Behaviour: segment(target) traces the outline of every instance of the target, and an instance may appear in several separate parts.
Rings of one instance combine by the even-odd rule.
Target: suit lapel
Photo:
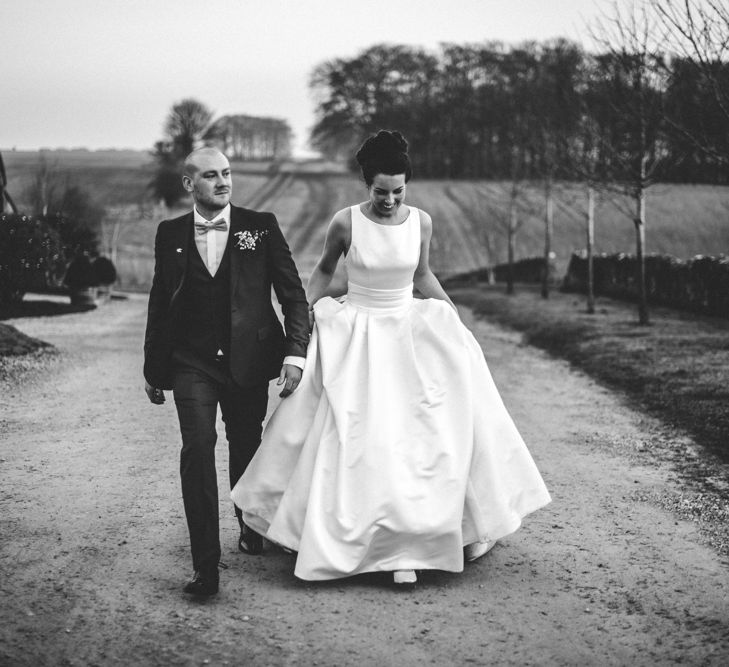
[[[173,240],[173,244],[175,248],[176,273],[179,277],[176,287],[171,299],[171,304],[175,301],[184,284],[187,271],[189,253],[191,244],[193,244],[193,223],[194,217],[192,211],[185,216],[180,224],[175,226],[175,236]]]
[[[235,247],[238,240],[235,234],[242,231],[246,228],[246,217],[244,211],[237,207],[231,205],[231,215],[229,235],[226,251],[229,252],[231,299],[235,294],[238,281],[243,270],[243,253]]]
[[[182,252],[176,252],[177,263],[178,267],[184,273],[187,269],[190,246],[194,243],[193,238],[194,231],[193,228],[193,214],[192,211],[183,219],[183,224],[179,225],[176,249]]]

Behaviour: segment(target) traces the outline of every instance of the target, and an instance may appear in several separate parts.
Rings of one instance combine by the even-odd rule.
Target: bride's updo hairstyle
[[[372,185],[374,178],[377,174],[395,175],[404,174],[406,183],[410,180],[412,173],[411,165],[407,150],[408,146],[407,142],[401,134],[396,131],[381,130],[376,134],[370,136],[362,145],[356,154],[356,160],[360,167],[363,178],[368,187]]]

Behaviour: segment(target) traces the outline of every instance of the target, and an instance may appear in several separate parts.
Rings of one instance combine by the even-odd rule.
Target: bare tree
[[[514,273],[515,253],[515,240],[516,234],[523,221],[519,219],[518,212],[519,184],[519,180],[513,179],[510,188],[509,205],[507,221],[507,245],[508,251],[507,262],[508,266],[507,275],[507,294],[511,295],[514,294],[514,289],[515,277]]]
[[[594,205],[595,199],[594,188],[588,184],[587,191],[587,206],[585,214],[586,234],[587,272],[587,314],[595,314],[594,272],[594,259],[595,231]]]
[[[651,8],[666,31],[662,35],[663,40],[668,40],[667,47],[685,56],[694,58],[710,75],[714,72],[712,65],[723,60],[729,55],[729,7],[725,2],[716,0],[648,0]],[[727,90],[718,91],[726,102]]]
[[[554,200],[555,180],[569,173],[571,160],[570,141],[578,129],[580,112],[579,91],[582,78],[584,57],[581,48],[565,40],[558,39],[545,44],[539,49],[536,65],[536,79],[533,84],[536,94],[529,97],[529,103],[533,117],[532,141],[535,145],[536,163],[534,169],[542,181],[545,201],[544,218],[545,241],[544,246],[544,264],[541,293],[543,298],[549,298],[554,216]]]
[[[575,133],[571,136],[570,160],[568,176],[584,184],[585,201],[572,192],[566,197],[563,191],[562,201],[557,200],[557,205],[564,214],[576,221],[584,221],[587,263],[587,314],[595,314],[594,276],[594,265],[593,258],[595,247],[595,196],[601,189],[604,173],[603,166],[607,131],[600,127],[600,120],[594,112],[594,108],[601,105],[599,92],[596,96],[593,91],[587,91],[579,97],[579,117]]]
[[[488,189],[481,190],[483,213],[490,221],[495,221],[503,231],[506,237],[506,293],[510,295],[514,294],[516,278],[515,274],[517,235],[526,221],[536,222],[542,210],[531,199],[524,181],[514,177],[511,181],[498,184],[492,184]]]
[[[24,188],[24,198],[30,205],[33,214],[39,216],[46,216],[50,213],[60,210],[64,194],[69,186],[68,176],[60,171],[56,160],[50,163],[42,151],[39,157],[37,166],[30,181]]]
[[[681,60],[681,67],[669,72],[678,85],[689,76],[693,85],[704,91],[710,91],[712,109],[703,108],[694,110],[703,118],[697,120],[695,112],[687,119],[678,114],[666,113],[667,120],[675,131],[713,159],[725,166],[729,163],[729,137],[725,134],[729,123],[729,15],[729,6],[725,0],[647,0],[661,31],[661,37],[666,49],[678,55]],[[716,132],[720,123],[723,127]]]
[[[615,1],[612,15],[603,17],[596,22],[592,35],[603,53],[595,58],[595,74],[607,89],[603,99],[609,99],[609,110],[591,110],[595,116],[602,114],[600,126],[600,169],[602,177],[601,185],[629,195],[633,202],[632,218],[636,236],[636,278],[639,306],[639,323],[649,324],[645,267],[646,193],[655,182],[664,155],[663,148],[663,107],[666,85],[664,75],[663,56],[655,39],[659,35],[654,20],[645,4],[628,3],[627,10]]]

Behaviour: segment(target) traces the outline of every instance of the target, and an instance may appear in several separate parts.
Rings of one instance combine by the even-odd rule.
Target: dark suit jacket
[[[304,291],[288,246],[273,214],[250,210],[231,205],[228,251],[230,255],[231,335],[230,369],[233,379],[242,387],[268,381],[279,374],[283,357],[287,355],[305,356],[309,338],[308,307]],[[159,224],[155,242],[155,269],[149,300],[145,344],[144,377],[155,388],[171,389],[173,380],[172,361],[181,297],[184,292],[189,252],[198,252],[193,237],[193,212]],[[285,335],[274,310],[271,298],[272,285],[284,315]]]

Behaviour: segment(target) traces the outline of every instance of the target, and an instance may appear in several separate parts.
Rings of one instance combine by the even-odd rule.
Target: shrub
[[[0,303],[20,302],[27,291],[34,290],[43,290],[53,283],[55,276],[62,271],[65,261],[63,246],[58,233],[45,220],[18,214],[1,214],[0,219]]]
[[[84,251],[95,255],[98,246],[101,223],[105,213],[104,207],[84,188],[72,182],[68,174],[60,172],[56,164],[51,164],[41,155],[38,165],[25,189],[24,197],[36,216],[44,218],[61,236],[67,257]]]
[[[449,285],[454,285],[470,282],[506,282],[508,278],[509,267],[508,262],[448,277],[445,282]],[[513,261],[513,274],[515,282],[528,283],[541,283],[544,272],[544,257],[531,257]],[[559,284],[555,259],[553,255],[549,261],[549,283],[555,285]]]
[[[58,231],[66,249],[68,255],[86,252],[95,254],[99,244],[99,232],[104,212],[104,208],[95,203],[87,193],[77,186],[71,186],[64,192],[60,210],[50,214],[46,218],[50,225]]]
[[[108,258],[102,256],[95,259],[92,264],[93,269],[96,279],[98,285],[111,285],[116,281],[117,275],[116,269],[112,261]]]
[[[544,273],[544,257],[531,257],[513,261],[513,273],[515,282],[528,283],[541,283]],[[508,278],[509,266],[507,262],[494,266],[495,281],[500,282],[506,282]],[[558,284],[556,265],[554,257],[550,257],[549,266],[549,280],[550,284]]]
[[[80,290],[85,288],[98,286],[98,280],[91,261],[87,254],[82,254],[75,257],[68,266],[64,280],[65,284],[72,290]]]

